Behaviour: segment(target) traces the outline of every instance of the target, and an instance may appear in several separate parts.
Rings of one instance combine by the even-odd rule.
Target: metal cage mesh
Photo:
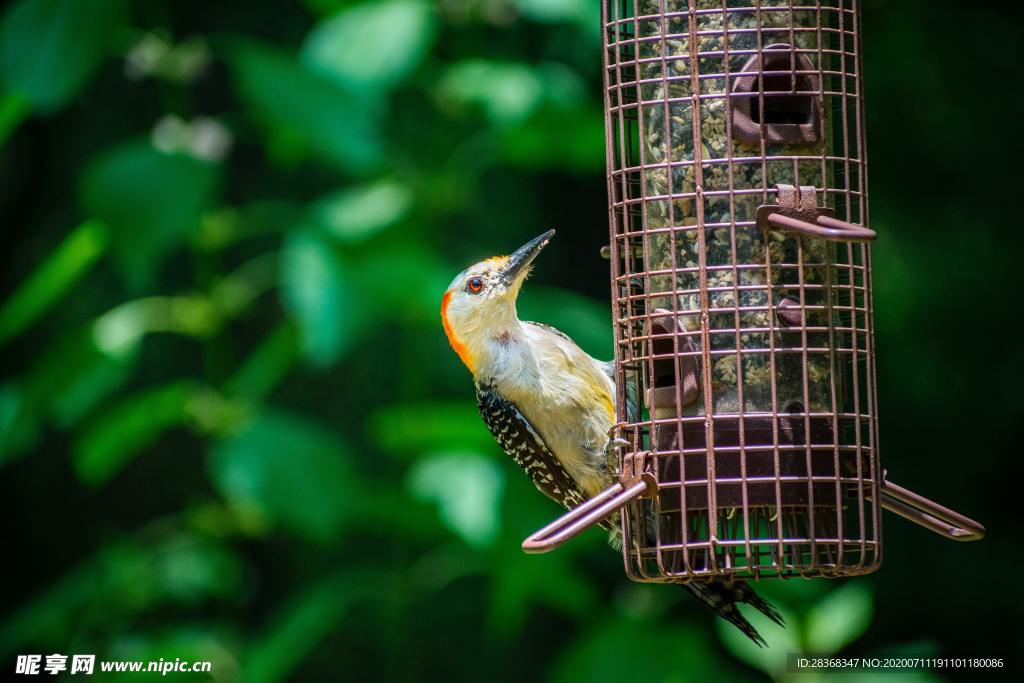
[[[843,576],[872,572],[880,562],[879,482],[869,254],[865,244],[825,239],[762,220],[769,213],[833,216],[856,225],[867,221],[858,3],[846,0],[813,3],[688,0],[603,0],[605,93],[619,432],[645,460],[657,483],[657,495],[630,503],[621,518],[627,574],[640,581],[681,581],[704,576]]]

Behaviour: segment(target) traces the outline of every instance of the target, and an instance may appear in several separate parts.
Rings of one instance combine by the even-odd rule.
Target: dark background
[[[1022,413],[1018,303],[1022,242],[1018,222],[1021,12],[1014,4],[870,0],[863,11],[871,224],[881,235],[873,252],[882,461],[894,480],[982,521],[989,532],[983,543],[955,544],[887,514],[883,568],[865,579],[763,585],[788,616],[789,630],[764,629],[772,649],[756,653],[675,588],[630,584],[596,531],[551,556],[524,556],[518,542],[557,512],[500,453],[475,414],[470,380],[443,337],[436,310],[449,279],[472,261],[509,250],[551,226],[559,231],[521,297],[521,314],[564,328],[596,356],[610,356],[607,264],[596,255],[607,239],[597,3],[589,0],[396,0],[367,4],[331,1],[236,3],[29,0],[6,7],[0,30],[0,492],[6,520],[0,637],[6,677],[17,653],[96,653],[99,659],[207,659],[220,681],[376,679],[415,680],[811,680],[783,671],[786,651],[1001,657],[1016,671],[1022,647],[1017,429]],[[907,675],[904,680],[977,680],[978,671]]]

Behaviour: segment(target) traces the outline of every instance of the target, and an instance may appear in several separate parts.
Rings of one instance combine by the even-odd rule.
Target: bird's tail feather
[[[691,581],[685,585],[695,597],[707,606],[717,615],[735,626],[756,644],[761,647],[766,647],[766,643],[757,630],[739,611],[738,604],[742,602],[749,604],[776,623],[784,627],[784,622],[780,614],[772,605],[762,598],[745,582],[739,581],[729,583],[713,581]]]
[[[744,582],[736,582],[734,587],[737,594],[737,601],[749,604],[777,624],[784,627],[785,623],[783,618],[776,608],[754,591],[750,585]]]

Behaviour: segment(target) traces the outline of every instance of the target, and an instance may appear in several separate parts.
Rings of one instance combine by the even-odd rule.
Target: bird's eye
[[[476,294],[480,292],[483,287],[483,283],[482,279],[478,277],[474,277],[469,280],[466,287],[469,292]]]

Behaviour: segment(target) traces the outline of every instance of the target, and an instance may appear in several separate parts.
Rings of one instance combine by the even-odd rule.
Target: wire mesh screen
[[[855,227],[866,222],[866,168],[861,102],[859,20],[857,2],[836,0],[813,3],[686,0],[604,0],[603,12],[612,265],[620,434],[645,456],[657,483],[657,496],[629,504],[622,518],[626,568],[632,578],[645,581],[681,581],[703,576],[842,576],[870,572],[880,563],[879,486],[869,256],[866,245],[843,239],[841,231],[795,229],[810,224]]]

